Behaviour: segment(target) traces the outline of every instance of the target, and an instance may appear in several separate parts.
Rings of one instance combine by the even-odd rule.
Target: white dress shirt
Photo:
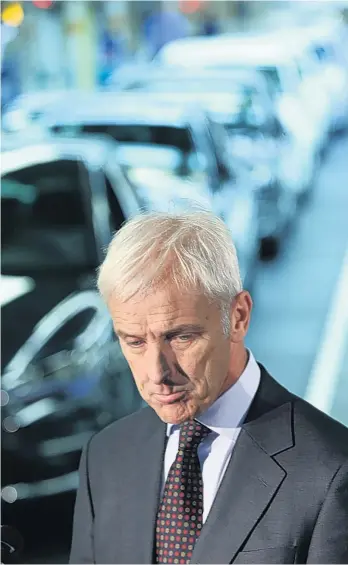
[[[234,446],[241,429],[242,424],[258,388],[260,380],[260,369],[252,353],[249,350],[249,358],[246,368],[236,383],[215,401],[197,420],[213,431],[202,441],[198,449],[198,455],[202,471],[203,481],[203,522],[205,522],[210,510],[231,457]],[[175,460],[179,444],[179,425],[167,424],[167,435],[168,439],[165,453],[162,492],[171,466]]]

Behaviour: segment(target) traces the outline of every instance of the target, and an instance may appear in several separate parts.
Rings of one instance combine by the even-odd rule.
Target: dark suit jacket
[[[261,366],[261,380],[259,388],[237,441],[231,459],[209,515],[193,552],[191,564],[218,563],[348,563],[348,430],[344,427],[283,388]],[[80,484],[76,501],[70,563],[153,563],[155,521],[162,477],[162,468],[166,439],[166,426],[151,408],[147,407],[109,426],[92,438],[83,453],[80,466]]]

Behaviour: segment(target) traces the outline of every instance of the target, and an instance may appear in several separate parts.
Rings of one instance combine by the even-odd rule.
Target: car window
[[[226,135],[226,131],[223,125],[216,122],[208,117],[207,120],[207,124],[210,137],[214,153],[218,159],[222,159],[226,152],[226,142],[227,144]]]
[[[121,124],[113,125],[103,124],[99,125],[91,124],[81,125],[78,129],[84,133],[103,134],[108,135],[117,141],[121,143],[155,144],[156,145],[177,147],[183,153],[188,153],[192,151],[192,140],[187,129],[182,127],[175,127],[163,125],[133,124]]]
[[[83,267],[91,263],[92,251],[89,247],[88,223],[81,176],[82,166],[79,162],[71,160],[58,160],[28,167],[24,167],[2,177],[1,213],[2,223],[1,229],[2,237],[2,268],[7,272],[18,272],[50,269]]]
[[[121,181],[119,175],[113,174],[112,176],[109,174],[105,174],[104,176],[106,187],[106,191],[108,202],[111,218],[111,225],[113,231],[117,231],[122,225],[126,219],[125,216],[115,192],[114,186],[116,183]],[[124,181],[123,184],[124,186],[118,188],[130,189],[130,187],[126,186]]]
[[[225,181],[233,177],[233,172],[231,168],[227,163],[227,145],[226,132],[223,126],[211,119],[207,115],[206,119],[207,133],[210,142],[212,154],[214,155],[214,159],[216,163],[218,177],[219,181]]]
[[[265,67],[259,69],[264,77],[266,78],[268,86],[270,91],[274,93],[281,92],[283,89],[280,76],[279,71],[276,67]]]

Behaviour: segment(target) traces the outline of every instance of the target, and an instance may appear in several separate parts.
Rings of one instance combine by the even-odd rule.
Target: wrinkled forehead
[[[109,308],[115,327],[126,324],[129,326],[133,326],[137,325],[144,330],[147,327],[156,327],[162,331],[171,329],[177,324],[195,324],[206,325],[212,320],[219,311],[218,304],[208,299],[204,293],[196,291],[189,292],[179,291],[172,285],[166,286],[143,294],[135,295],[130,299],[123,302],[117,299],[117,296],[112,296],[109,302]]]

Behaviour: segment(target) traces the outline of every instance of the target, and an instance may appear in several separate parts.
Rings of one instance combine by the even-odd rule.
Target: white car
[[[31,127],[42,117],[50,106],[52,104],[58,101],[62,96],[66,95],[67,90],[55,90],[53,91],[30,92],[19,96],[12,102],[5,107],[3,112],[2,129],[8,133],[14,133],[25,130],[26,128]]]
[[[313,59],[305,54],[302,41],[285,33],[272,32],[260,34],[236,34],[210,38],[199,37],[180,40],[167,44],[158,54],[155,60],[157,64],[187,67],[244,68],[255,69],[261,72],[267,79],[271,91],[280,106],[286,101],[286,112],[300,116],[308,133],[312,135],[312,141],[320,150],[325,144],[328,136],[329,124],[328,113],[329,93],[320,87],[319,69],[315,65]]]
[[[253,192],[255,181],[234,168],[227,157],[227,147],[215,136],[207,115],[198,105],[193,107],[179,100],[167,100],[164,96],[139,93],[105,93],[91,93],[90,97],[69,105],[58,105],[47,119],[46,125],[53,134],[78,135],[82,133],[92,135],[106,135],[118,142],[118,158],[127,172],[128,179],[140,190],[145,199],[151,201],[160,199],[166,208],[179,193],[182,201],[191,199],[201,207],[209,207],[229,225],[237,247],[243,280],[248,280],[257,262],[259,241],[258,232],[257,210]]]
[[[43,141],[48,132],[45,126],[45,119],[55,105],[60,103],[69,106],[69,104],[77,103],[84,100],[84,97],[90,95],[89,91],[74,89],[63,89],[61,90],[49,90],[29,92],[19,96],[9,104],[5,106],[2,113],[1,134],[1,143],[2,151],[16,148],[19,142],[22,144]]]
[[[166,67],[196,68],[235,69],[254,69],[261,73],[266,79],[275,108],[285,128],[296,140],[299,152],[302,156],[301,163],[296,163],[307,177],[307,183],[310,184],[316,171],[321,153],[327,142],[330,123],[328,112],[328,91],[318,87],[317,75],[307,73],[303,68],[304,62],[299,48],[286,42],[282,43],[278,34],[249,35],[245,34],[226,35],[215,38],[203,38],[199,37],[175,41],[165,46],[157,55],[156,65]],[[293,171],[293,162],[289,166]]]
[[[330,128],[332,132],[348,128],[348,32],[341,22],[334,22],[312,25],[295,33],[297,37],[303,37],[304,47],[307,56],[311,58],[316,65],[318,72],[318,77],[324,89],[328,92],[329,98],[329,106]]]

